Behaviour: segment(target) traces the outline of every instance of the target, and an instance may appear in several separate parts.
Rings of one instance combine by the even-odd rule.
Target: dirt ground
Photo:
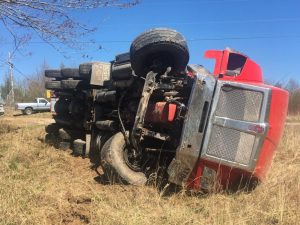
[[[168,197],[161,197],[156,188],[151,186],[141,187],[136,187],[128,185],[108,185],[103,180],[101,169],[91,163],[90,160],[72,156],[69,151],[60,151],[44,143],[44,126],[53,121],[50,113],[41,113],[28,116],[20,115],[14,112],[0,117],[0,224],[71,224],[75,225],[84,224],[252,224],[299,224],[300,218],[299,208],[300,202],[300,125],[293,120],[286,127],[283,139],[279,147],[267,180],[250,193],[240,192],[232,194],[224,193],[215,193],[204,195],[191,195],[181,192]]]

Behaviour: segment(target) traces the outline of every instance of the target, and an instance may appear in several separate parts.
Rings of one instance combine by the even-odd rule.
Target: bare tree
[[[291,115],[298,114],[299,116],[300,110],[300,84],[297,80],[291,79],[287,80],[289,81],[279,81],[277,82],[267,81],[267,83],[286,90],[289,92],[289,96],[288,113]]]
[[[77,39],[86,34],[95,30],[95,28],[83,24],[73,19],[70,15],[71,11],[75,9],[85,9],[85,10],[103,7],[115,7],[124,8],[133,6],[138,4],[139,0],[84,0],[86,1],[78,0],[0,0],[0,21],[13,38],[16,50],[21,45],[27,42],[30,38],[30,34],[35,33],[44,41],[55,47],[53,41],[67,45],[69,47],[75,47]],[[26,32],[15,32],[16,28],[23,28]]]

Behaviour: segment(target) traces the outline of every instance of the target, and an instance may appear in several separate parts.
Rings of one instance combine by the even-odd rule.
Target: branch
[[[13,27],[15,26],[23,28],[28,34],[31,31],[39,36],[44,41],[53,46],[54,45],[49,42],[54,39],[63,44],[69,47],[74,48],[78,47],[78,43],[76,41],[81,37],[91,32],[95,31],[95,27],[89,27],[71,18],[69,15],[70,9],[90,9],[104,7],[115,7],[124,8],[131,7],[139,3],[139,0],[131,0],[127,1],[123,0],[89,0],[85,1],[79,0],[51,0],[47,1],[37,0],[0,0],[0,21],[11,35],[13,39],[16,47],[19,37],[14,31]]]

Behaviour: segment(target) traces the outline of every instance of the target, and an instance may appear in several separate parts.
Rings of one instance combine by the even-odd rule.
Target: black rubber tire
[[[111,78],[116,81],[121,80],[130,80],[128,79],[132,78],[132,73],[133,73],[130,62],[129,63],[119,64],[114,64],[111,69]]]
[[[97,62],[86,62],[88,63],[83,63],[79,65],[79,76],[81,79],[90,80],[92,71],[92,65],[95,63],[99,63]]]
[[[185,38],[179,33],[175,30],[164,28],[157,28],[145,32],[138,36],[132,43],[130,49],[130,53],[131,65],[136,75],[145,76],[150,70],[154,70],[154,72],[162,73],[170,66],[172,67],[171,74],[184,71],[186,67],[189,60],[189,52],[187,44]],[[153,60],[162,64],[162,65],[153,69]]]
[[[60,99],[55,103],[54,108],[54,109],[57,114],[64,115],[69,113],[69,106],[70,102],[65,100],[66,99]]]
[[[91,143],[90,148],[89,156],[91,160],[91,162],[100,166],[101,157],[100,156],[101,150],[106,141],[112,136],[112,133],[110,132],[104,131],[106,132],[98,132],[94,131],[92,135]]]
[[[100,154],[102,148],[106,141],[111,137],[111,133],[109,132],[99,132],[95,137],[93,141],[93,146],[92,146],[97,154]]]
[[[51,133],[47,133],[45,136],[45,143],[52,145],[56,144],[55,143],[55,135]]]
[[[70,115],[66,116],[68,115],[56,115],[54,116],[53,117],[53,118],[57,124],[59,124],[61,126],[65,126],[71,128],[83,129],[84,127],[83,121],[81,120],[74,121],[72,117]]]
[[[45,132],[49,134],[58,134],[58,130],[62,127],[60,126],[56,123],[51,123],[53,124],[50,124],[46,126],[45,127]]]
[[[72,91],[64,90],[60,90],[62,91],[56,91],[55,93],[56,97],[61,98],[59,97],[68,98],[73,98],[74,95],[73,95]]]
[[[61,81],[46,81],[45,84],[45,88],[51,90],[60,90],[61,88]]]
[[[61,128],[58,130],[59,136],[62,140],[70,140],[72,141],[76,139],[79,139],[85,136],[85,134],[84,130],[71,129]]]
[[[74,139],[73,145],[73,149],[72,147],[73,153],[73,155],[78,156],[84,156],[85,154],[85,150],[86,142],[81,139],[76,139],[75,141]]]
[[[58,148],[61,150],[65,150],[63,151],[70,149],[71,147],[71,143],[66,141],[61,141],[60,143],[59,141]]]
[[[81,80],[63,80],[62,79],[61,84],[62,89],[71,90],[85,90],[89,88],[89,86],[88,82]]]
[[[47,133],[45,136],[45,143],[46,143],[55,147],[55,148],[59,148],[59,144],[61,140],[60,139],[56,134],[52,133]]]
[[[29,107],[27,107],[26,109],[25,107],[24,114],[27,115],[31,115],[33,112],[33,108]]]
[[[69,105],[69,108],[68,109],[71,114],[71,116],[75,119],[83,119],[85,111],[85,103],[82,101],[78,99],[73,99]]]
[[[126,62],[130,62],[130,53],[128,52],[124,53],[122,53],[115,56],[115,63],[118,64],[122,64]]]
[[[61,71],[62,70],[58,70],[48,69],[50,70],[45,70],[45,77],[52,78],[56,78],[60,79],[62,78]]]
[[[53,116],[53,118],[57,124],[61,125],[62,126],[67,126],[71,127],[73,123],[72,119],[68,116],[56,115],[57,116]]]
[[[140,172],[133,171],[126,163],[124,157],[124,150],[126,145],[123,134],[120,132],[111,137],[103,146],[101,152],[101,165],[103,169],[105,175],[110,183],[114,184],[115,183],[127,183],[139,186],[146,185],[147,179],[144,173]]]
[[[78,79],[80,77],[79,74],[79,69],[75,68],[63,68],[62,70],[61,68],[61,73],[63,78],[74,78]]]
[[[92,66],[93,62],[89,62],[87,63],[83,63],[79,65],[79,73],[82,78],[90,79],[91,75]]]

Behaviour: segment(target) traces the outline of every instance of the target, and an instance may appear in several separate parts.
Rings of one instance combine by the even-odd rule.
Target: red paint
[[[175,104],[168,104],[168,122],[173,122],[175,118],[177,108]]]
[[[215,50],[208,50],[210,51],[206,51],[204,56],[207,58],[212,58],[216,60],[213,74],[217,76],[218,75],[222,72],[219,71],[221,71],[221,67],[223,56],[223,52],[225,51]]]
[[[216,61],[213,74],[218,77],[222,80],[236,81],[245,82],[263,82],[262,73],[260,66],[252,60],[246,56],[241,53],[235,52],[231,50],[222,50],[224,51],[216,50],[210,50],[205,52],[205,57],[208,58],[212,58],[216,60]],[[247,58],[245,63],[243,66],[241,71],[239,75],[235,76],[233,76],[227,75],[227,67],[230,55],[231,54],[233,54],[240,55]]]
[[[219,77],[219,79],[247,83],[253,85],[270,88],[272,91],[269,116],[269,129],[258,157],[256,165],[253,171],[248,171],[222,165],[222,162],[218,163],[208,161],[200,158],[197,164],[191,174],[186,185],[191,188],[196,189],[201,189],[201,178],[205,166],[215,170],[217,174],[217,187],[222,189],[239,184],[242,178],[258,180],[263,180],[265,177],[269,168],[276,149],[278,145],[283,132],[285,120],[287,114],[288,102],[288,92],[278,88],[264,84],[262,77],[262,73],[259,65],[247,57],[247,58],[239,76],[230,76],[226,75],[229,54],[233,51],[226,50],[222,51],[216,51],[212,50],[206,52],[205,55],[208,58],[214,58],[216,62],[214,70],[214,75]],[[260,133],[264,131],[262,127],[258,126],[253,126],[248,128],[258,133]]]
[[[170,123],[174,121],[176,113],[177,108],[175,104],[170,104],[166,102],[157,102],[153,105],[149,105],[146,113],[145,120],[145,121],[155,123]]]
[[[270,165],[276,149],[282,136],[284,128],[285,119],[287,114],[288,104],[288,92],[278,88],[266,85],[261,85],[272,89],[272,95],[270,111],[269,117],[269,121],[270,127],[268,132],[267,137],[263,145],[262,150],[259,156],[255,170],[253,174],[260,179],[264,179]]]

